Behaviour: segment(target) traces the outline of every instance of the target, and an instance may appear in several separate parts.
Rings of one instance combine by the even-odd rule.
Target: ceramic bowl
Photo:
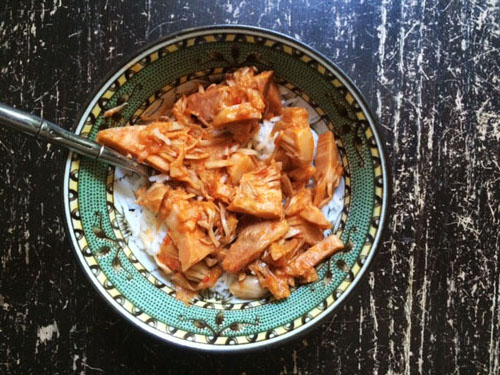
[[[387,175],[382,144],[365,99],[347,76],[323,55],[290,37],[271,31],[245,26],[213,26],[183,31],[158,41],[144,48],[115,70],[103,81],[84,107],[74,132],[95,140],[97,131],[104,127],[137,123],[142,116],[153,113],[162,106],[169,106],[184,92],[192,92],[198,84],[219,81],[224,73],[242,66],[255,66],[260,70],[274,70],[276,81],[288,102],[308,108],[312,128],[318,133],[329,131],[334,133],[344,168],[342,185],[336,193],[341,206],[336,217],[335,230],[345,244],[345,248],[317,267],[319,281],[296,288],[288,299],[276,301],[271,298],[243,302],[224,292],[205,291],[188,306],[175,298],[175,291],[136,241],[130,240],[135,230],[129,209],[116,188],[124,173],[100,162],[69,154],[66,164],[63,183],[65,219],[70,241],[80,264],[97,291],[118,313],[138,327],[165,341],[186,347],[212,351],[238,351],[265,347],[293,337],[317,324],[339,306],[365,273],[375,253],[386,217],[387,195]],[[125,102],[129,103],[117,115],[104,118],[103,112]]]

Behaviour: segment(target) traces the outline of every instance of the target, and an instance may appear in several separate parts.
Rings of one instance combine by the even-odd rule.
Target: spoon
[[[81,155],[96,160],[100,160],[108,164],[126,169],[139,175],[147,178],[149,177],[148,168],[105,146],[83,137],[77,135],[51,122],[34,115],[16,109],[0,102],[0,126],[7,127],[28,135],[33,136],[37,139],[68,149]]]

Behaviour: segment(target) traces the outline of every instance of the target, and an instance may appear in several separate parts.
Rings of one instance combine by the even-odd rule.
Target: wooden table
[[[87,281],[71,249],[63,228],[61,190],[61,178],[66,152],[0,128],[0,373],[213,374],[321,374],[500,373],[500,7],[493,1],[400,2],[392,1],[202,1],[80,1],[74,0],[23,2],[4,0],[0,5],[0,101],[25,109],[70,128],[90,91],[123,56],[150,41],[183,28],[216,23],[238,23],[261,26],[286,33],[314,47],[336,62],[363,91],[380,122],[392,171],[392,203],[387,231],[372,267],[348,301],[319,326],[298,339],[271,350],[230,356],[196,353],[166,345],[137,330],[108,307]]]

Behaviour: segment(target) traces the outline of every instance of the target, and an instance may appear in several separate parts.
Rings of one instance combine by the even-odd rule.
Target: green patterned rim
[[[317,117],[312,126],[317,132],[334,131],[344,167],[344,204],[337,233],[346,245],[345,249],[317,267],[319,278],[317,282],[299,287],[285,300],[236,301],[215,293],[203,294],[188,307],[175,298],[175,291],[138,258],[137,250],[128,244],[126,216],[115,206],[115,170],[99,162],[70,154],[65,166],[63,194],[67,227],[72,246],[85,272],[100,294],[123,316],[140,328],[166,341],[197,349],[216,351],[235,351],[263,347],[292,337],[318,323],[343,301],[366,271],[378,245],[385,220],[387,205],[387,173],[382,145],[373,119],[362,96],[345,74],[322,55],[303,44],[276,32],[245,26],[215,26],[187,30],[159,41],[147,47],[116,70],[103,82],[84,110],[76,128],[76,133],[94,140],[99,127],[136,122],[140,116],[177,97],[181,87],[187,87],[191,81],[215,81],[228,69],[249,65],[274,70],[280,87],[306,106]],[[125,101],[129,105],[112,119],[103,117],[103,112]]]

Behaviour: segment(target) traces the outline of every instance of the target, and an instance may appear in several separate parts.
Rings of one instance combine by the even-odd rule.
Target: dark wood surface
[[[69,129],[90,92],[119,60],[145,43],[187,27],[219,23],[240,23],[265,27],[286,33],[321,51],[349,74],[366,96],[380,122],[392,175],[391,212],[386,233],[371,270],[345,304],[314,330],[280,347],[253,353],[226,356],[192,352],[163,344],[133,327],[109,308],[88,282],[71,250],[62,221],[61,174],[66,152],[0,128],[0,373],[28,373],[229,374],[408,374],[412,373],[459,374],[500,373],[500,7],[496,1],[317,1],[207,1],[199,2],[169,1],[59,0],[25,1],[3,0],[0,4],[0,100],[52,120]]]

